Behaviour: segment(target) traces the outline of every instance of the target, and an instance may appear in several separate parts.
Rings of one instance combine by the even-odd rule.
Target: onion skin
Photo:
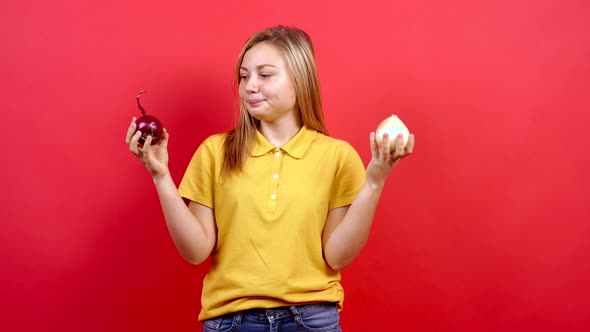
[[[403,134],[403,145],[404,149],[407,146],[409,135],[410,134],[408,129],[402,121],[395,115],[391,115],[391,116],[381,122],[377,128],[376,132],[375,132],[377,144],[381,144],[383,141],[383,135],[388,132],[389,136],[390,150],[395,151],[399,133]]]
[[[139,144],[143,145],[148,136],[148,135],[152,136],[152,140],[151,144],[157,144],[161,137],[163,131],[163,127],[160,121],[156,118],[152,116],[148,115],[144,115],[138,119],[136,123],[137,125],[137,130],[141,131],[142,134],[139,140]]]

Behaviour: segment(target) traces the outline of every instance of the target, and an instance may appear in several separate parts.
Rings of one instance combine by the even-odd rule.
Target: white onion
[[[395,150],[397,142],[397,137],[401,132],[403,135],[403,143],[404,149],[408,142],[409,134],[409,130],[399,118],[395,115],[391,115],[391,116],[381,122],[377,128],[376,132],[376,136],[377,144],[381,144],[383,139],[383,133],[389,133],[390,150]]]

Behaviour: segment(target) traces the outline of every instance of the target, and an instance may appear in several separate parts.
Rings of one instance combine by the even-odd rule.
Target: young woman
[[[211,269],[203,283],[201,320],[206,331],[341,331],[339,313],[342,308],[343,296],[339,271],[352,262],[366,242],[378,201],[388,175],[401,159],[411,153],[414,147],[414,136],[409,135],[407,147],[398,138],[398,145],[390,148],[387,135],[378,143],[373,132],[369,138],[373,157],[366,170],[358,154],[348,143],[328,136],[323,117],[315,58],[311,40],[305,32],[297,28],[278,26],[258,32],[247,41],[239,55],[235,72],[241,104],[237,127],[229,132],[208,137],[197,149],[177,189],[168,169],[167,143],[170,135],[164,130],[163,138],[153,146],[149,136],[143,146],[138,145],[140,134],[133,119],[125,138],[130,150],[143,162],[153,178],[170,234],[181,255],[191,264],[199,264],[211,255]]]

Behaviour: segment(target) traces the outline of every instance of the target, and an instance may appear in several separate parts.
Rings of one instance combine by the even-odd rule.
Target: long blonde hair
[[[279,51],[288,70],[294,87],[296,97],[295,108],[299,110],[303,125],[310,129],[314,129],[323,134],[328,135],[323,115],[316,62],[312,43],[307,33],[297,27],[276,26],[257,32],[246,41],[237,59],[234,77],[234,87],[237,91],[240,80],[240,69],[245,53],[256,44],[263,42],[269,43]],[[256,137],[256,132],[259,121],[250,115],[241,102],[239,116],[236,128],[226,133],[224,144],[223,174],[230,174],[234,172],[241,171],[246,160],[249,156]]]

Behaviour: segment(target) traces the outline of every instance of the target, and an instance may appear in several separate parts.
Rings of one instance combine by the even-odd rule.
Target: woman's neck
[[[302,126],[302,121],[298,116],[293,118],[284,118],[277,121],[271,122],[267,122],[261,121],[259,124],[259,129],[262,135],[271,143],[276,147],[281,147],[285,144],[298,133]]]

